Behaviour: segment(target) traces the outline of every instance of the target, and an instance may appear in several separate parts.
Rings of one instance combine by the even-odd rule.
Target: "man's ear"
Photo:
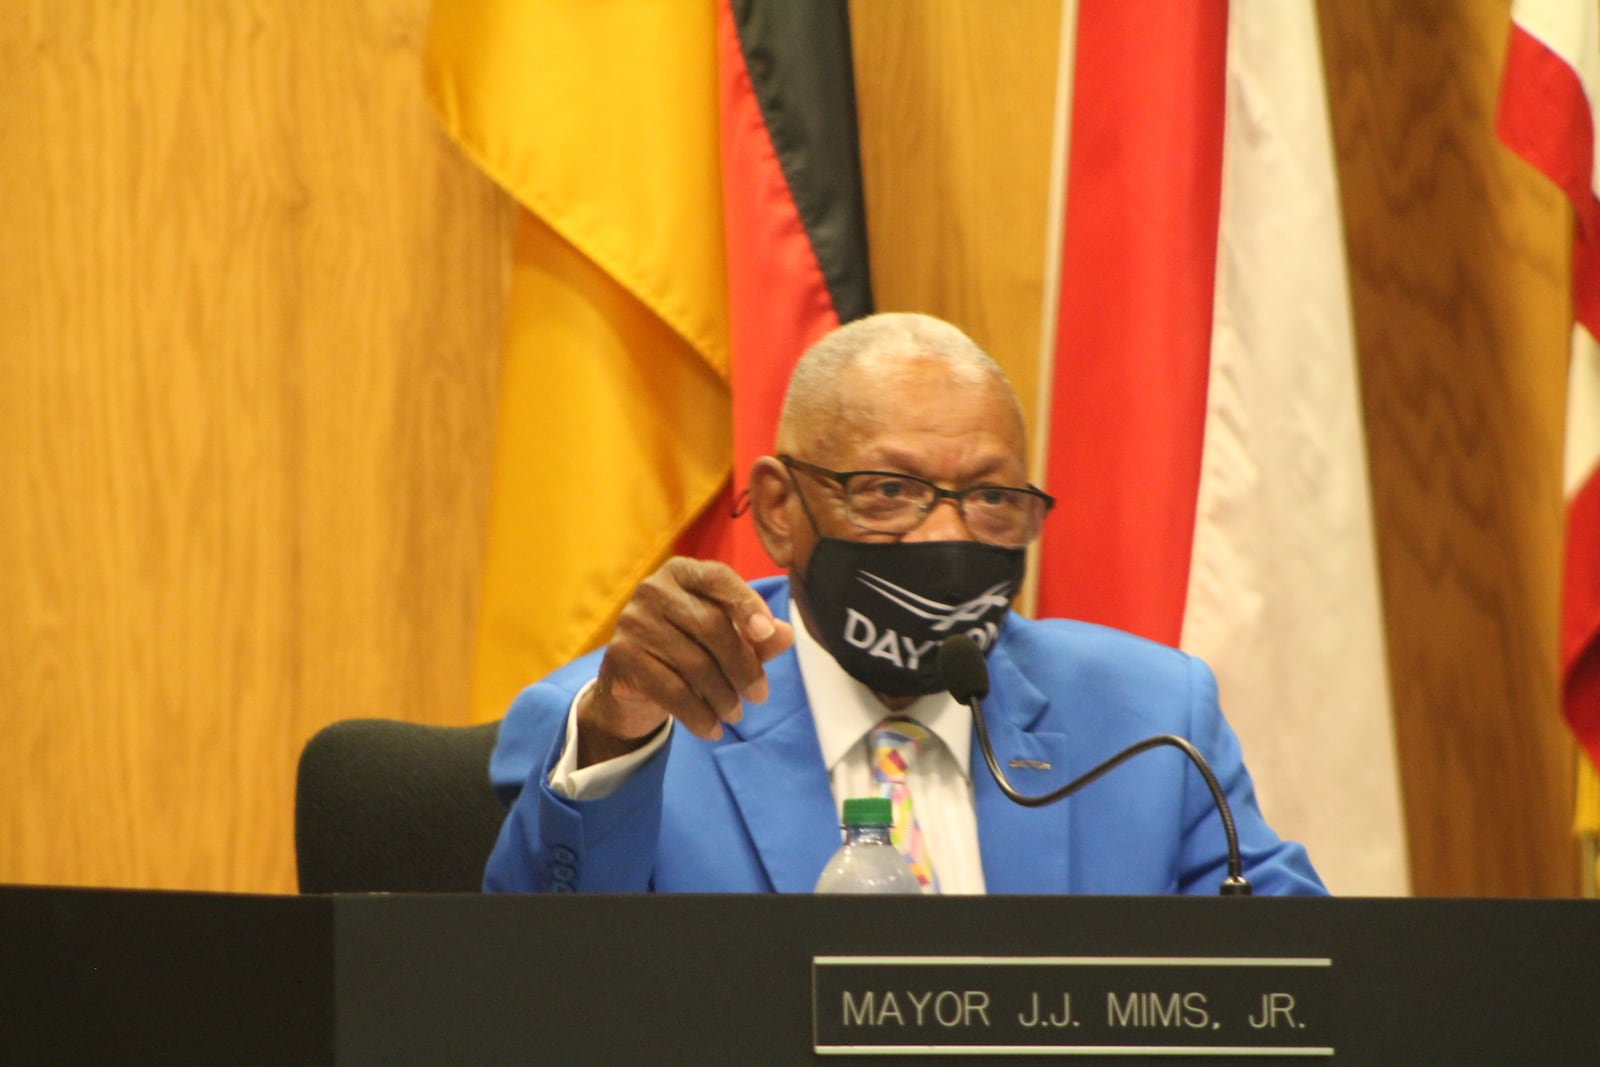
[[[766,552],[776,566],[785,570],[790,567],[794,553],[793,527],[799,508],[795,495],[797,491],[785,467],[774,457],[762,456],[752,465],[749,482],[749,500],[751,513],[758,535]]]

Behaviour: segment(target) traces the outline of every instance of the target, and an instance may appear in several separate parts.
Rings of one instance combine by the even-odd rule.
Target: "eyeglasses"
[[[941,499],[953,499],[966,526],[978,541],[1007,547],[1024,547],[1038,536],[1045,516],[1055,504],[1055,499],[1033,486],[1019,487],[984,484],[960,490],[946,490],[925,479],[900,473],[870,470],[836,472],[783,454],[776,457],[788,468],[833,481],[840,486],[847,519],[861,530],[903,536],[921,525]]]

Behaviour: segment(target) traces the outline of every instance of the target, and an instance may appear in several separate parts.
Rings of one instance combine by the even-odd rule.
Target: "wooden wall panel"
[[[928,0],[915,4],[852,4],[852,25],[873,285],[880,310],[917,310],[939,315],[960,326],[1007,370],[1027,412],[1033,412],[1036,387],[1060,18],[1060,0]]]
[[[359,714],[465,722],[468,654],[477,594],[509,216],[503,200],[444,140],[422,102],[418,66],[427,0],[215,4],[194,0],[37,0],[0,18],[0,376],[0,575],[0,881],[254,890],[292,890],[292,780],[299,747],[325,721]]]
[[[1343,191],[1356,331],[1360,356],[1397,729],[1415,889],[1418,894],[1563,895],[1576,892],[1575,850],[1570,835],[1573,753],[1559,716],[1556,646],[1562,508],[1560,470],[1567,341],[1567,214],[1553,189],[1494,139],[1493,116],[1509,18],[1504,0],[1325,1],[1319,7]]]

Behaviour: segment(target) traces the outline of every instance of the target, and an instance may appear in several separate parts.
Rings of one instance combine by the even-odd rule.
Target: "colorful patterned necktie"
[[[874,779],[879,784],[880,794],[891,800],[894,820],[890,839],[909,859],[912,869],[925,893],[939,893],[938,880],[925,839],[916,818],[906,775],[922,746],[930,737],[930,731],[915,720],[901,716],[890,716],[874,727],[871,736],[871,759]]]

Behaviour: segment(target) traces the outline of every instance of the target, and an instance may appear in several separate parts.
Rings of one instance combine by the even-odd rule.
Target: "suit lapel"
[[[714,762],[734,801],[774,890],[806,894],[839,844],[838,813],[793,649],[766,665],[772,696],[765,705],[746,705],[744,721],[726,729],[725,740],[713,748]],[[974,738],[972,758],[975,808],[986,889],[990,894],[1060,894],[1070,891],[1070,801],[1062,801],[1044,808],[1024,808],[1004,796],[990,776]],[[995,754],[1012,785],[1025,794],[1041,794],[1066,782],[1070,770],[1068,733],[1035,729],[1048,709],[1048,700],[1021,672],[1002,641],[988,657],[992,692],[983,705]],[[775,616],[789,617],[786,589],[771,599]],[[1049,770],[1009,767],[1012,759],[1048,764]]]
[[[1004,796],[985,766],[975,736],[972,757],[975,806],[986,891],[992,894],[1057,894],[1069,891],[1070,802],[1062,801],[1043,808],[1026,808]],[[1070,743],[1068,734],[1034,729],[1048,707],[1048,700],[1019,670],[1002,641],[988,657],[992,691],[983,704],[989,734],[997,760],[1014,788],[1027,795],[1043,794],[1068,780]],[[1049,770],[1010,767],[1014,759],[1049,765]]]
[[[740,813],[773,888],[780,892],[809,893],[829,858],[839,846],[838,813],[793,649],[766,664],[771,698],[763,705],[745,704],[745,717],[739,725],[725,728],[725,740],[713,749],[714,761]],[[773,612],[780,617],[788,616],[787,596],[774,596]]]

